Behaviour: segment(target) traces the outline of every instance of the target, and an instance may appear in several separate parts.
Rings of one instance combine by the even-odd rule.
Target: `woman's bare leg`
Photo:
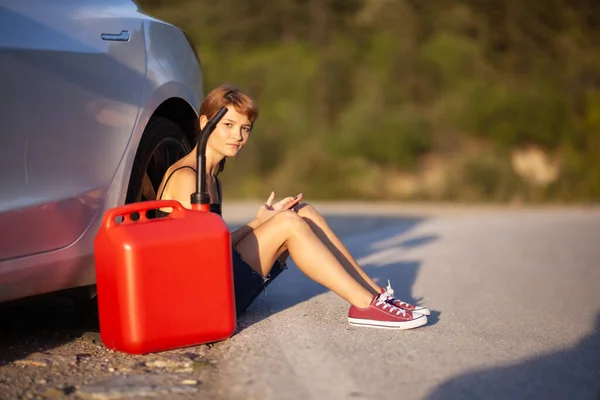
[[[263,276],[267,276],[276,260],[283,252],[287,250],[296,264],[308,277],[330,289],[353,305],[362,308],[368,307],[373,297],[372,293],[366,289],[352,277],[300,216],[292,211],[284,211],[277,214],[246,236],[237,244],[236,249],[253,269]]]
[[[364,271],[360,266],[340,239],[336,236],[323,217],[319,214],[317,210],[309,204],[303,203],[295,207],[295,211],[305,220],[318,237],[351,275],[366,289],[375,294],[379,294],[381,286],[376,284]]]
[[[281,253],[277,259],[281,264],[285,264],[289,256],[289,252],[287,249]]]

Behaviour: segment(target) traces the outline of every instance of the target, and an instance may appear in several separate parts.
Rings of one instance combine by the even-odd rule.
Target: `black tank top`
[[[183,166],[177,168],[170,173],[166,180],[162,190],[160,194],[157,198],[157,201],[161,199],[163,194],[172,175],[177,171],[184,168],[189,168],[196,172],[196,170],[189,166]],[[221,203],[212,203],[208,206],[210,206],[210,211],[217,214],[222,216]],[[220,183],[218,177],[216,180],[219,198],[219,201],[222,202],[222,193]],[[159,218],[167,215],[170,213],[160,210],[156,210],[156,214]]]

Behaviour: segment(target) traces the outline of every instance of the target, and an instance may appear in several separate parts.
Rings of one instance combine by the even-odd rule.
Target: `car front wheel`
[[[171,120],[163,117],[152,117],[148,124],[138,147],[129,183],[126,199],[126,203],[154,200],[157,194],[156,192],[166,171],[171,165],[190,152],[192,148],[183,130]]]

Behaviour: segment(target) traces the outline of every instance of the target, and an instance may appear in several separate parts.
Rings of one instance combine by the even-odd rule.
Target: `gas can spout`
[[[200,140],[197,151],[197,169],[196,192],[191,194],[191,204],[194,209],[198,208],[203,209],[200,205],[208,205],[210,202],[210,196],[206,189],[206,159],[205,155],[208,138],[214,130],[217,124],[228,111],[227,107],[223,106],[207,123],[200,134]]]

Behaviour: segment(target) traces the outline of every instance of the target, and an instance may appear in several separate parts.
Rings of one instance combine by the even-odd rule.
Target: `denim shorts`
[[[241,315],[251,304],[280,273],[287,269],[286,265],[276,261],[267,277],[262,276],[252,268],[249,264],[245,262],[241,254],[232,246],[232,257],[234,284],[234,289],[236,308],[236,315]]]

